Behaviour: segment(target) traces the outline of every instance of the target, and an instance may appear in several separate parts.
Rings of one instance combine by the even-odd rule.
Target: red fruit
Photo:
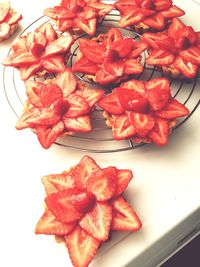
[[[117,187],[114,194],[114,197],[116,197],[120,195],[124,192],[127,187],[129,183],[132,179],[133,178],[133,174],[132,171],[128,170],[124,170],[126,169],[122,170],[117,170],[116,181],[117,179]]]
[[[34,74],[42,69],[42,62],[38,62],[36,63],[35,63],[29,66],[21,67],[19,68],[20,72],[20,76],[22,80],[26,81],[29,78]]]
[[[65,223],[58,221],[55,217],[49,210],[45,210],[44,214],[43,215],[38,222],[36,226],[35,233],[38,234],[54,235],[61,236],[67,235],[69,233],[76,227],[76,223]]]
[[[146,113],[148,109],[149,105],[147,100],[141,96],[138,92],[130,89],[120,88],[120,87],[115,89],[120,103],[123,108],[130,111],[133,111],[141,113]]]
[[[137,5],[138,5],[143,8],[151,9],[152,7],[152,0],[136,0]]]
[[[124,72],[122,72],[126,75],[134,74],[138,74],[142,73],[143,69],[143,67],[140,62],[136,59],[129,59],[124,62],[125,64]]]
[[[131,51],[133,47],[133,43],[134,43],[132,39],[130,38],[124,38],[126,39],[121,39],[116,41],[111,44],[111,50],[113,50],[117,52],[119,57],[119,58],[123,58],[127,56],[128,56],[128,55]]]
[[[158,11],[166,10],[171,7],[172,3],[172,0],[154,0],[153,2],[154,8],[157,12]]]
[[[181,21],[181,20],[177,18],[173,18],[169,27],[167,31],[169,36],[173,37],[171,38],[176,38],[177,32],[184,29],[185,27],[184,23],[182,22]]]
[[[81,228],[97,239],[103,241],[107,240],[109,235],[112,219],[112,207],[109,205],[105,203],[99,203],[97,202],[93,209],[82,217],[79,221],[79,224]]]
[[[164,17],[167,18],[171,18],[183,16],[185,13],[183,10],[174,5],[173,4],[170,8],[159,13]]]
[[[90,263],[95,255],[99,246],[101,242],[93,237],[82,229],[77,225],[77,226],[74,231],[73,231],[65,236],[66,242],[66,246],[67,246],[70,258],[74,266],[79,267],[87,267]]]
[[[132,59],[140,57],[142,52],[146,50],[148,46],[144,42],[140,41],[141,42],[136,41],[133,41],[133,48],[129,55],[128,54],[128,58]]]
[[[69,109],[70,105],[68,101],[66,100],[60,99],[56,101],[53,105],[53,109],[57,115],[59,115],[61,117],[67,113]]]
[[[76,62],[75,63],[72,68],[73,72],[77,72],[89,74],[95,75],[99,69],[97,65],[94,63],[90,61],[85,57],[83,57]]]
[[[92,158],[88,156],[84,156],[81,160],[75,167],[72,173],[72,175],[75,181],[75,185],[80,188],[85,188],[85,184],[88,178],[88,176],[92,174],[92,173],[97,171],[101,169],[100,168]]]
[[[151,110],[154,111],[163,109],[168,103],[171,98],[171,95],[169,90],[160,89],[156,88],[157,89],[152,89],[147,91],[147,95],[150,107]]]
[[[143,96],[144,96],[145,92],[146,91],[144,82],[137,80],[131,79],[133,80],[130,80],[126,82],[121,83],[120,87],[124,88],[131,89],[138,92],[139,93]]]
[[[104,86],[106,86],[112,83],[113,81],[114,83],[117,79],[118,78],[116,74],[105,72],[107,71],[102,70],[98,70],[97,74],[96,72],[95,80],[96,82]],[[111,66],[109,66],[109,71],[113,71],[112,72],[116,71],[118,73],[120,72],[121,75],[122,71],[122,65],[118,66],[118,63],[116,63]]]
[[[93,129],[92,128],[90,121],[90,117],[88,116],[79,116],[81,117],[72,118],[68,117],[64,117],[62,118],[66,129],[69,131],[78,132],[89,132]]]
[[[194,63],[185,61],[182,57],[178,56],[175,61],[174,64],[175,67],[187,78],[194,78],[196,76],[198,68],[199,67],[195,64]]]
[[[123,39],[122,33],[117,29],[116,28],[112,28],[108,31],[107,36],[107,48],[109,48],[112,44],[113,43],[115,42]]]
[[[75,94],[70,94],[67,98],[67,100],[69,104],[69,108],[65,116],[66,117],[72,118],[81,116],[86,114],[90,111],[90,107],[89,106],[83,98],[79,95],[74,93]]]
[[[6,23],[7,23],[11,26],[15,25],[16,24],[22,19],[22,15],[21,14],[16,12],[15,10],[11,9],[7,16],[6,17]]]
[[[157,116],[164,119],[174,119],[178,117],[183,117],[189,114],[189,110],[182,104],[175,99],[172,99],[167,105],[165,108],[159,111],[156,111],[155,114]]]
[[[18,51],[14,56],[14,54],[10,54],[3,62],[3,65],[8,66],[19,67],[28,66],[34,63],[38,62],[38,58],[27,52]]]
[[[96,30],[96,22],[97,24],[96,18],[94,18],[87,20],[79,18],[75,18],[77,19],[74,19],[74,23],[76,27],[77,26],[80,29],[87,33],[87,34],[91,36],[95,34]]]
[[[31,52],[34,56],[38,57],[42,54],[40,53],[43,53],[45,49],[45,47],[40,44],[36,43],[33,43],[32,47],[31,48]]]
[[[149,27],[157,30],[161,30],[164,29],[165,25],[165,21],[164,17],[160,14],[155,14],[153,15],[149,17],[148,17],[144,20],[143,21],[144,24],[149,26]]]
[[[53,73],[61,72],[65,71],[66,68],[64,62],[63,56],[58,55],[54,55],[54,56],[44,59],[42,62],[44,69],[46,69],[48,72]]]
[[[195,64],[200,64],[200,48],[199,48],[195,46],[191,46],[191,47],[185,50],[181,51],[180,52],[179,54],[183,60],[194,63]]]
[[[0,3],[0,23],[3,22],[7,15],[10,9],[10,2],[8,1],[6,2]]]
[[[131,122],[135,128],[136,133],[141,137],[146,137],[149,132],[154,126],[155,124],[155,120],[153,116],[149,114],[144,114],[140,113],[130,112],[130,118]]]
[[[167,47],[166,42],[166,40],[168,44],[169,39],[170,37],[171,44],[172,46],[173,38],[171,37],[166,36],[166,34],[162,33],[154,33],[146,32],[148,33],[144,33],[141,38],[143,42],[147,43],[150,48],[155,49],[161,49],[159,48],[166,50],[166,48],[170,48],[169,47],[169,46]],[[163,46],[164,44],[164,48]]]
[[[112,230],[129,231],[138,231],[142,226],[142,224],[139,218],[136,213],[129,204],[123,197],[119,197],[117,198],[111,202],[113,209],[113,218],[111,228]]]
[[[116,181],[117,169],[113,167],[110,167],[103,169],[92,173],[89,177],[86,182],[86,189],[90,192],[94,194],[98,202],[99,201],[106,201],[112,198],[115,192],[117,184],[116,185]]]
[[[93,209],[94,206],[96,201],[95,197],[92,193],[88,192],[82,192],[81,194],[73,196],[72,198],[72,202],[76,210],[81,213],[86,213]]]
[[[98,105],[104,110],[112,114],[119,115],[124,113],[124,109],[121,105],[118,98],[117,94],[114,90],[113,92],[107,95],[98,102]]]
[[[41,88],[43,84],[39,82],[33,80],[29,80],[25,82],[26,92],[28,98],[28,102],[32,104],[34,107],[38,107],[39,108],[43,107],[43,105],[40,99],[40,88]]]
[[[72,70],[67,69],[63,72],[61,72],[56,75],[56,83],[62,90],[64,98],[65,97],[66,97],[72,93],[76,90],[77,82],[77,81],[74,75],[71,71]]]
[[[146,58],[146,63],[150,65],[167,65],[171,64],[174,60],[174,55],[168,51],[160,49],[156,50],[151,51],[151,52],[147,59]]]
[[[117,77],[121,77],[123,75],[125,66],[124,62],[122,60],[118,60],[118,56],[117,52],[113,50],[109,50],[109,54],[105,58],[104,62],[102,66],[104,72],[111,75],[116,79]],[[112,60],[112,57],[116,58],[114,59],[116,60]],[[99,74],[97,73],[96,77],[98,77]]]
[[[45,23],[43,24],[38,28],[34,31],[36,32],[40,32],[44,34],[47,40],[47,43],[54,41],[57,37],[57,35],[54,29],[53,30],[53,26],[49,23]]]
[[[148,136],[149,136],[154,143],[160,146],[165,146],[163,145],[167,144],[168,140],[169,128],[169,124],[167,120],[157,118],[155,124],[154,128],[150,131]]]
[[[79,41],[80,51],[82,52],[83,56],[87,58],[90,61],[96,64],[102,63],[104,58],[105,48],[100,44],[96,42],[91,42],[91,40],[84,39],[80,39]]]
[[[18,130],[24,129],[30,127],[31,122],[32,118],[38,117],[38,111],[33,108],[26,110],[18,120],[15,127],[16,127],[17,131]]]
[[[146,89],[148,90],[157,89],[166,90],[170,91],[170,83],[168,79],[162,77],[160,78],[155,78],[146,82],[145,85]]]
[[[39,94],[40,100],[43,106],[46,107],[50,107],[51,105],[52,104],[58,100],[61,100],[63,98],[63,94],[61,88],[57,85],[52,83],[48,84],[45,84],[45,85],[41,83],[39,89]]]
[[[113,136],[115,140],[127,140],[125,139],[129,138],[135,134],[136,132],[134,125],[131,122],[128,116],[126,115],[120,115],[122,116],[117,116],[114,121],[113,128]]]
[[[90,7],[94,8],[94,10],[95,8],[97,13],[98,11],[98,15],[101,17],[105,17],[104,16],[109,13],[113,10],[113,5],[111,4],[105,4],[101,2],[92,1],[91,3],[90,1]]]
[[[64,8],[60,6],[55,6],[51,8],[47,8],[44,10],[44,14],[49,17],[53,19],[73,19],[76,15],[76,14],[68,9]]]
[[[104,91],[100,89],[91,88],[91,89],[86,88],[82,90],[77,90],[77,92],[76,93],[82,97],[87,103],[90,107],[90,108],[94,106],[104,95]]]

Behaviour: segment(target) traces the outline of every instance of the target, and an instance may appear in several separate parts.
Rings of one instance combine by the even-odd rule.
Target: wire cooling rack
[[[117,141],[113,139],[111,129],[107,127],[105,120],[102,114],[102,110],[97,108],[91,116],[91,121],[94,129],[89,133],[80,133],[73,136],[70,136],[58,138],[56,144],[67,148],[96,153],[111,153],[132,150],[145,145],[144,143],[137,144],[132,142],[131,140]],[[177,121],[177,125],[173,129],[173,131],[182,125],[190,118],[197,108],[200,103],[200,79],[197,78],[192,80],[178,80],[172,79],[170,80],[172,93],[172,96],[185,105],[190,110],[190,114],[186,117]],[[9,105],[17,117],[21,116],[23,109],[24,103],[26,99],[26,95],[24,83],[20,78],[20,74],[16,69],[8,67],[4,67],[3,72],[3,79],[5,95]],[[161,77],[162,73],[155,68],[150,67],[145,64],[145,52],[143,55],[142,62],[144,66],[144,72],[135,78],[142,80],[149,80],[156,77]],[[97,34],[107,31],[109,27],[118,27],[119,14],[114,13],[107,16],[97,30]],[[42,24],[47,23],[49,20],[44,16],[42,16],[29,25],[20,35],[21,35],[34,30]],[[75,42],[72,48],[72,53],[68,65],[72,66],[77,56],[79,50],[78,43],[78,39],[87,35],[83,34],[75,37]],[[139,35],[128,29],[120,29],[120,30],[124,36],[128,36],[135,39],[139,39]],[[84,76],[77,74],[78,78],[88,83],[89,86],[94,87],[98,87],[98,86],[85,78]],[[113,88],[104,88],[102,89],[109,90]]]

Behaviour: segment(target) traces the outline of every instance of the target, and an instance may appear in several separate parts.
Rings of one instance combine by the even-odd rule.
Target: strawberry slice
[[[107,41],[108,47],[106,48],[109,48],[112,44],[112,43],[123,39],[123,35],[122,34],[119,30],[115,28],[112,28],[108,31],[107,36]]]
[[[167,31],[169,36],[173,37],[176,36],[177,32],[184,29],[185,27],[184,23],[179,19],[177,18],[173,18],[169,27]]]
[[[40,126],[35,127],[36,129],[36,133],[39,141],[43,148],[47,149],[55,142],[57,138],[63,134],[65,129],[64,126],[63,122],[59,122],[52,127]]]
[[[185,61],[182,57],[178,56],[175,61],[174,64],[177,69],[187,78],[194,78],[196,76],[198,68],[199,67],[195,64],[194,63]]]
[[[181,51],[180,52],[179,54],[183,60],[191,62],[195,64],[200,64],[200,48],[199,48],[195,46],[191,46],[191,47],[185,50]]]
[[[71,71],[70,69],[67,69],[63,72],[61,72],[57,74],[56,79],[56,83],[62,90],[64,98],[71,94],[75,91],[77,85],[77,81],[75,77]]]
[[[42,62],[43,61],[39,62],[33,64],[29,66],[20,67],[19,69],[20,71],[20,75],[21,79],[25,81],[27,80],[33,75],[37,72],[41,70],[42,68]]]
[[[138,5],[143,8],[151,9],[152,5],[152,0],[135,0],[135,1],[137,4]]]
[[[116,81],[117,77],[117,75],[114,75],[116,74],[106,72],[103,68],[102,70],[98,70],[95,77],[95,81],[100,84],[104,86],[106,86],[115,81]],[[113,66],[110,66],[108,67],[110,71],[112,68],[112,73],[113,71],[113,70],[117,72],[117,73],[122,72],[122,65],[118,66],[118,63],[114,63],[116,64],[113,64]],[[105,64],[104,65],[105,67]]]
[[[166,10],[171,7],[172,3],[172,0],[154,0],[153,2],[154,8],[157,12],[158,11]]]
[[[83,57],[76,62],[75,63],[72,68],[73,72],[87,73],[88,74],[95,75],[98,71],[99,70],[98,66],[94,63],[90,61],[85,57]]]
[[[157,49],[159,50],[155,50],[151,51],[151,52],[147,59],[146,58],[146,63],[150,65],[167,65],[171,64],[174,60],[174,55],[168,51],[161,49]]]
[[[148,33],[144,33],[141,38],[143,42],[147,43],[150,47],[150,48],[155,49],[159,49],[161,48],[166,50],[167,46],[166,43],[167,41],[167,45],[170,39],[171,43],[171,46],[173,42],[173,38],[171,37],[167,37],[166,34],[162,33],[152,33],[146,32]]]
[[[73,29],[74,22],[73,24],[73,20],[67,19],[58,19],[57,24],[58,22],[58,30],[62,32],[65,32],[71,29],[72,27]]]
[[[131,122],[135,128],[136,133],[141,137],[145,137],[154,126],[155,125],[155,121],[154,117],[150,114],[144,114],[140,113],[130,112],[130,114],[129,114]]]
[[[144,24],[152,28],[157,30],[161,30],[164,29],[165,25],[165,21],[164,17],[160,14],[154,14],[156,15],[152,15],[152,16],[147,18],[144,20],[143,21]]]
[[[120,87],[124,88],[131,89],[137,92],[141,95],[144,96],[145,92],[146,91],[144,82],[137,80],[131,79],[133,80],[130,80],[126,82],[121,83]]]
[[[87,177],[92,173],[100,170],[100,168],[92,158],[86,155],[81,160],[75,167],[73,170],[72,175],[75,181],[75,185],[80,188],[85,188],[85,184],[87,180]]]
[[[117,187],[114,194],[114,197],[116,197],[122,194],[125,190],[132,179],[133,178],[133,174],[132,171],[124,169],[125,170],[117,170],[116,181],[117,179]]]
[[[128,58],[130,58],[131,59],[140,57],[142,52],[146,50],[148,46],[147,44],[141,41],[140,42],[134,41],[133,42],[133,48],[131,52],[129,53]]]
[[[139,61],[135,59],[129,59],[125,61],[125,65],[124,72],[125,75],[135,74],[139,74],[142,73],[143,69],[143,67]]]
[[[58,221],[52,213],[47,209],[46,209],[43,215],[38,222],[36,226],[35,233],[38,234],[54,235],[61,236],[66,235],[72,231],[76,226],[76,223],[65,223]]]
[[[39,57],[44,51],[46,47],[47,41],[45,34],[40,32],[32,32],[27,35],[27,45],[31,44],[29,48],[31,53],[35,56]]]
[[[40,94],[39,96],[40,91],[41,83],[33,80],[29,80],[25,82],[26,91],[26,95],[27,93],[29,103],[30,103],[35,107],[41,108],[43,105],[40,99]]]
[[[161,15],[166,18],[169,19],[182,16],[186,13],[181,9],[175,5],[171,5],[173,6],[169,7],[169,9],[165,10],[160,12]]]
[[[87,7],[84,7],[83,11],[78,14],[78,18],[79,17],[86,20],[91,19],[96,17],[96,10],[94,8],[86,6]]]
[[[159,78],[155,78],[146,82],[145,85],[145,86],[147,90],[158,89],[170,91],[170,83],[168,79],[161,77]]]
[[[119,197],[112,201],[111,202],[113,209],[113,218],[111,228],[112,230],[129,231],[138,231],[142,226],[142,224],[139,218],[136,213],[129,204],[123,197]]]
[[[104,58],[105,48],[100,44],[94,41],[93,43],[92,40],[88,40],[84,38],[83,38],[78,40],[79,44],[80,50],[88,60],[92,62],[97,64],[102,63]]]
[[[94,194],[98,202],[99,201],[106,201],[112,198],[115,192],[117,186],[116,181],[117,169],[113,167],[107,167],[109,168],[105,168],[92,173],[88,178],[86,182],[86,189]]]
[[[36,63],[38,62],[38,58],[29,53],[25,51],[20,51],[14,54],[10,54],[3,62],[3,65],[8,66],[19,67],[28,66],[34,63]],[[3,23],[4,24],[3,22],[1,25],[1,27]]]
[[[66,114],[65,113],[65,118],[67,117],[72,118],[87,114],[90,110],[90,108],[86,101],[79,95],[74,93],[75,94],[70,94],[67,98],[67,100],[69,104],[69,108]]]
[[[79,221],[79,223],[80,227],[91,235],[95,238],[101,241],[103,241],[107,240],[109,235],[112,219],[112,207],[104,202],[105,203],[99,203],[97,202],[93,209],[82,217]]]
[[[168,103],[171,98],[171,95],[170,90],[165,90],[156,88],[147,91],[147,95],[151,111],[155,111],[163,109]]]
[[[76,14],[68,9],[64,8],[61,6],[55,6],[51,8],[47,8],[44,10],[44,14],[49,17],[56,20],[57,19],[72,19],[77,16],[76,15]]]
[[[66,241],[66,245],[68,249],[70,258],[74,266],[81,267],[85,267],[89,265],[97,251],[98,248],[101,242],[93,237],[82,229],[77,225],[77,226],[74,231],[73,231],[69,234],[65,236]]]
[[[90,3],[90,7],[92,7],[97,11],[99,16],[102,17],[103,17],[107,14],[111,12],[113,9],[113,5],[111,4],[105,4],[101,2],[91,1]]]
[[[131,51],[133,47],[134,43],[132,39],[130,38],[124,38],[126,39],[121,39],[116,41],[111,44],[111,49],[112,49],[117,52],[117,53],[119,57],[119,58],[123,58],[127,56]]]
[[[24,129],[30,127],[32,119],[33,118],[38,117],[38,111],[33,108],[29,108],[31,109],[26,110],[21,116],[18,120],[15,127],[16,127],[17,131],[18,130]]]
[[[52,83],[46,84],[45,85],[41,83],[40,82],[39,89],[40,87],[39,94],[40,100],[43,106],[46,107],[50,107],[54,102],[63,98],[63,94],[61,88],[57,85]]]
[[[57,35],[54,29],[53,30],[53,26],[49,23],[45,23],[43,24],[36,29],[35,32],[40,32],[44,34],[47,40],[47,43],[51,42],[55,40],[56,40],[57,36]]]
[[[41,179],[43,184],[45,188],[46,194],[49,195],[53,193],[67,189],[75,187],[74,186],[74,180],[70,174],[70,170],[69,172],[58,174],[52,174],[44,176]]]
[[[126,115],[120,115],[115,118],[113,128],[113,136],[115,140],[123,140],[129,138],[136,133],[134,125],[131,122],[128,116]]]
[[[91,89],[86,88],[82,90],[77,90],[77,92],[76,93],[82,97],[87,103],[90,107],[90,108],[94,106],[104,95],[104,91],[100,89],[95,89],[93,88]]]
[[[23,18],[21,14],[17,12],[13,9],[11,9],[6,17],[6,22],[11,26],[15,25],[16,24]]]
[[[7,2],[0,3],[0,23],[4,21],[6,17],[7,16],[10,9],[10,3],[9,1],[5,1]]]
[[[79,116],[81,117],[71,118],[67,117],[63,117],[63,121],[65,126],[68,131],[79,132],[89,132],[93,129],[92,128],[90,120],[90,117],[88,116]]]
[[[54,56],[43,60],[42,63],[43,67],[49,72],[52,73],[61,72],[65,71],[66,67],[65,66],[63,57],[59,55],[54,55]]]
[[[155,115],[161,118],[166,119],[174,119],[178,117],[183,117],[188,115],[189,114],[189,110],[182,104],[175,99],[172,99],[167,105],[165,108],[159,111],[156,111]]]
[[[118,95],[117,95],[116,91],[113,91],[113,92],[107,95],[98,102],[98,106],[102,108],[104,110],[110,113],[117,115],[123,114],[124,113],[124,109],[121,105],[119,101]]]
[[[109,52],[107,56],[104,60],[104,62],[102,66],[102,68],[104,72],[109,74],[116,78],[117,77],[121,77],[123,75],[125,66],[123,61],[121,60],[116,60],[118,59],[118,55],[116,51],[112,50],[109,50]],[[113,56],[117,59],[111,63],[109,58],[111,54],[113,58]],[[98,77],[97,74],[96,77]],[[108,79],[107,77],[106,81]]]
[[[77,17],[74,21],[75,26],[76,26],[80,29],[87,33],[87,34],[91,36],[95,34],[96,30],[96,22],[97,24],[96,18],[94,18],[87,20],[82,19],[78,18]]]
[[[154,128],[149,132],[149,136],[154,143],[160,146],[163,146],[167,144],[168,140],[169,128],[169,124],[167,120],[157,118],[155,124]]]
[[[0,40],[3,40],[5,38],[6,39],[9,35],[10,29],[10,25],[8,23],[4,22],[0,24]]]

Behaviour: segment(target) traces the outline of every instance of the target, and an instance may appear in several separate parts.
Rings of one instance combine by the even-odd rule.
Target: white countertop
[[[127,152],[101,154],[89,153],[97,162],[100,166],[105,167],[111,165],[121,169],[128,168],[132,170],[135,176],[126,192],[126,196],[137,212],[143,223],[143,229],[135,234],[128,234],[116,233],[111,241],[102,246],[91,265],[95,267],[122,267],[131,262],[130,267],[146,267],[145,257],[149,252],[151,247],[156,245],[160,246],[158,250],[162,255],[162,248],[167,247],[171,241],[170,233],[174,233],[174,238],[178,238],[191,230],[185,223],[191,217],[193,223],[200,221],[200,109],[199,106],[189,120],[171,134],[168,145],[163,148],[159,148],[154,145],[149,145]],[[1,164],[0,209],[1,218],[0,223],[0,243],[1,249],[0,266],[9,267],[17,266],[24,267],[46,266],[51,267],[70,267],[71,265],[66,248],[62,245],[58,245],[51,236],[35,235],[34,228],[43,211],[44,190],[40,178],[44,175],[52,173],[59,173],[78,163],[86,153],[75,150],[70,150],[60,146],[54,145],[48,150],[44,150],[39,144],[35,135],[30,130],[16,131],[15,126],[17,118],[9,106],[4,93],[3,82],[3,67],[0,65],[0,122],[1,126],[0,137]],[[23,14],[22,28],[26,27],[37,18],[43,15],[43,9],[52,6],[56,1],[37,1],[14,0],[12,6]],[[189,10],[182,20],[193,25],[195,29],[200,31],[197,26],[200,12],[200,5],[193,1],[181,0],[173,2],[185,10]],[[1,61],[5,58],[14,37],[0,44],[0,57]],[[198,88],[197,98],[200,97],[200,82]],[[140,259],[143,254],[143,261]]]

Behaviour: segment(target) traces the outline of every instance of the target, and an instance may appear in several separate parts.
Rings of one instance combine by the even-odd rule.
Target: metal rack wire
[[[58,138],[56,144],[67,148],[96,153],[111,153],[132,150],[145,145],[144,143],[138,144],[134,143],[130,140],[118,141],[114,140],[112,136],[112,131],[106,124],[101,110],[97,108],[93,113],[91,117],[91,121],[94,129],[89,133],[80,133],[73,136],[70,136]],[[190,114],[186,117],[177,121],[177,125],[173,129],[173,131],[183,124],[191,117],[198,107],[200,103],[200,80],[197,78],[192,80],[177,80],[171,79],[172,96],[185,105],[190,110]],[[19,73],[15,68],[4,67],[3,72],[3,80],[5,96],[12,110],[18,118],[21,115],[26,97],[24,82],[20,78]],[[137,76],[137,79],[144,80],[148,80],[157,77],[161,77],[162,73],[155,68],[150,67],[145,64],[145,54],[144,52],[142,61],[144,66],[144,71],[141,75]],[[105,32],[108,27],[118,27],[119,15],[114,13],[107,16],[97,30],[97,34],[101,32]],[[24,30],[21,34],[34,30],[42,24],[49,21],[44,15],[35,21]],[[71,67],[76,59],[79,47],[78,46],[78,38],[85,36],[84,34],[75,37],[75,42],[72,48],[72,53],[69,60],[69,64]],[[119,29],[122,31],[123,35],[138,39],[140,36],[129,29]],[[88,83],[89,86],[97,86],[97,85],[86,79],[81,75],[78,74],[78,78]],[[112,88],[103,88],[106,90]]]

